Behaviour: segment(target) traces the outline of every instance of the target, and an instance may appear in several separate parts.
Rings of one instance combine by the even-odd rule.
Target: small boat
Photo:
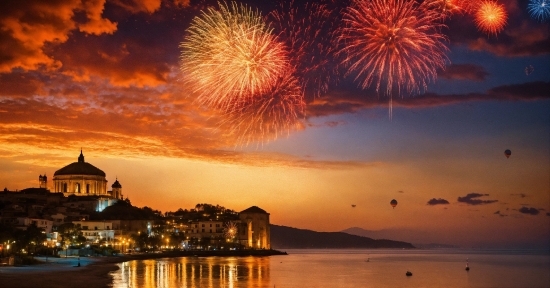
[[[467,271],[471,270],[470,269],[468,262],[468,258],[467,261],[465,269]]]
[[[412,276],[412,272],[408,271],[406,272],[406,276]]]

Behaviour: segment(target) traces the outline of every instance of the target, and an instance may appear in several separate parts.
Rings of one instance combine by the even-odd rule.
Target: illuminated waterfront
[[[290,250],[288,256],[254,257],[200,257],[168,258],[153,260],[137,260],[119,264],[120,270],[112,273],[115,288],[124,287],[315,287],[489,287],[550,287],[550,256],[548,252],[516,251],[414,250]],[[469,272],[464,270],[467,257],[471,268]],[[406,270],[414,272],[412,277],[405,277]]]

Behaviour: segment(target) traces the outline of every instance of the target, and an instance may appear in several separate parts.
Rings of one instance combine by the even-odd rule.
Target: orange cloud
[[[94,0],[92,1],[84,1],[83,3],[85,12],[87,17],[89,21],[83,24],[79,25],[79,30],[88,34],[100,35],[105,33],[106,34],[113,34],[117,29],[117,24],[105,18],[101,18],[106,0]]]

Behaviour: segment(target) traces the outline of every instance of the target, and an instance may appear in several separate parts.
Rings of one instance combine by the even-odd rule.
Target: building
[[[95,211],[99,212],[107,207],[123,199],[122,186],[117,178],[111,186],[112,190],[110,191],[107,190],[107,181],[105,172],[89,163],[85,162],[85,160],[82,149],[78,160],[56,171],[53,178],[54,183],[53,190],[56,192],[61,192],[65,196],[76,196],[83,197],[79,200],[71,199],[69,205],[73,208],[85,208],[82,210]],[[47,177],[40,175],[39,180],[40,187],[47,187]]]
[[[242,224],[239,230],[239,240],[241,244],[249,248],[262,249],[270,249],[270,230],[269,213],[262,209],[256,206],[253,206],[240,212],[239,215]]]
[[[113,228],[113,223],[109,221],[73,221],[72,223],[76,225],[80,225],[82,234],[87,240],[87,242],[92,243],[104,243],[109,244],[115,240],[115,231]]]
[[[81,150],[77,163],[76,161],[56,171],[53,178],[55,192],[62,192],[66,196],[74,195],[79,196],[105,196],[112,197],[107,190],[107,181],[105,172],[89,163],[85,162],[85,158]],[[117,188],[121,188],[120,183],[118,183]],[[43,180],[43,177],[38,179]]]

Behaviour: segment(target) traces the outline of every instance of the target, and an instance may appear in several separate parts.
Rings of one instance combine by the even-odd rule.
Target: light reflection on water
[[[138,287],[153,288],[176,287],[196,288],[213,287],[248,287],[284,288],[289,287],[383,287],[446,287],[450,288],[473,287],[550,287],[550,254],[546,253],[464,251],[390,250],[293,250],[286,256],[258,257],[194,257],[131,261],[119,264],[120,270],[112,272],[114,288]],[[469,272],[464,270],[467,257],[471,268]],[[413,277],[406,277],[405,272],[410,269],[413,273]]]
[[[269,265],[270,259],[266,257],[183,257],[179,258],[168,258],[152,260],[143,260],[131,261],[119,264],[120,270],[113,273],[113,287],[145,287],[149,288],[174,287],[264,287],[264,283],[269,283]]]

